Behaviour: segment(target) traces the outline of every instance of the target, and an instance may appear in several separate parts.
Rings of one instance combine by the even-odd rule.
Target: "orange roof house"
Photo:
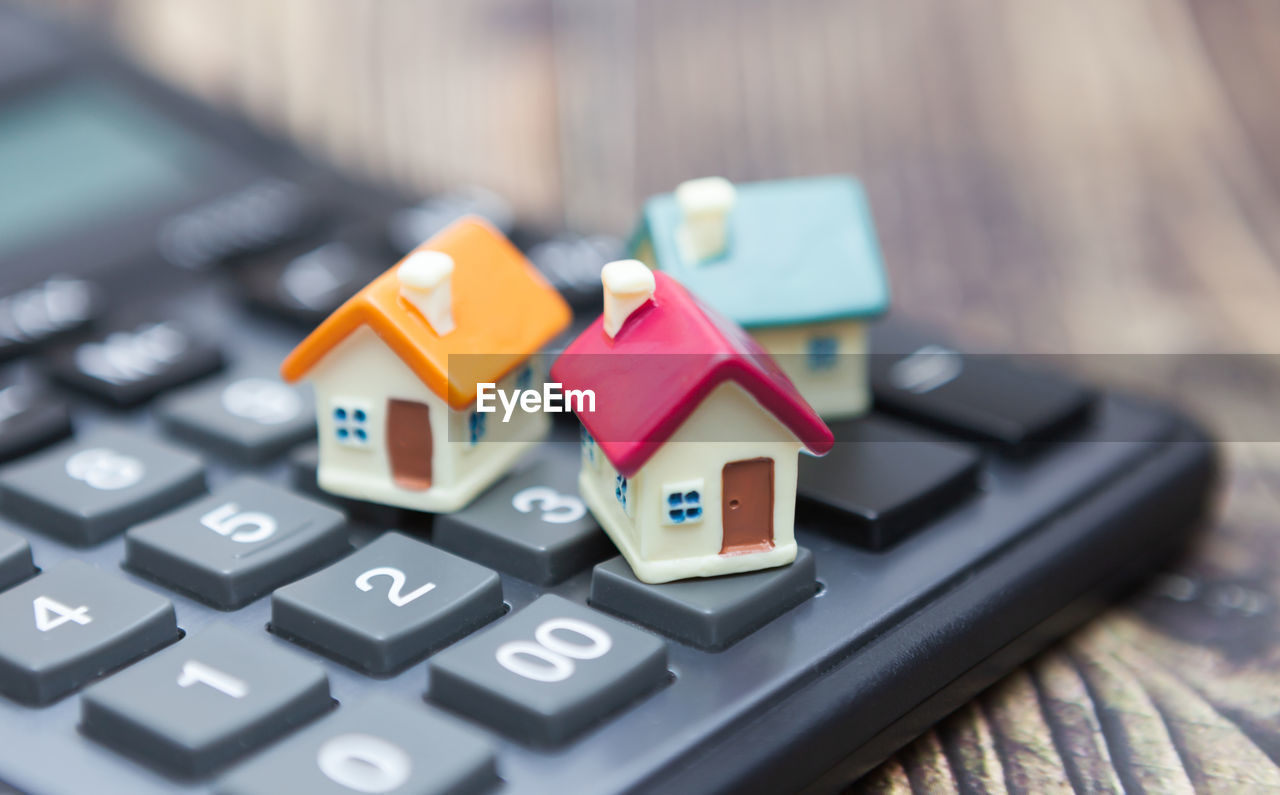
[[[541,383],[541,372],[533,355],[568,325],[571,310],[528,260],[498,231],[480,218],[468,217],[455,222],[416,249],[342,305],[291,352],[280,368],[286,381],[308,380],[315,386],[320,450],[319,485],[331,493],[419,510],[446,512],[461,508],[504,473],[516,459],[548,432],[549,418],[542,412],[513,412],[506,423],[502,414],[476,411],[479,383],[496,383],[499,389],[528,388]]]

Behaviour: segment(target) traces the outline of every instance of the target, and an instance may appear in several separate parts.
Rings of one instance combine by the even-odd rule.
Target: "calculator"
[[[577,497],[577,428],[558,420],[551,439],[462,511],[434,516],[331,497],[317,487],[312,397],[278,380],[278,363],[307,330],[408,250],[462,214],[479,214],[507,233],[587,321],[598,315],[599,269],[622,249],[617,238],[524,227],[501,197],[475,188],[420,200],[349,178],[148,78],[91,36],[0,7],[0,782],[26,793],[826,792],[840,789],[1177,555],[1213,508],[1214,445],[1198,426],[1169,407],[992,356],[967,355],[927,328],[891,318],[872,329],[872,413],[832,427],[838,443],[828,456],[801,461],[794,564],[760,572],[650,586],[637,581]]]

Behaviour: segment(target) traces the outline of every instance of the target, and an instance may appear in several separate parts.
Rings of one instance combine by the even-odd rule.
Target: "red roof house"
[[[793,527],[797,458],[802,449],[821,456],[833,446],[833,435],[770,356],[738,326],[707,308],[672,278],[633,260],[609,264],[603,274],[606,313],[575,339],[552,368],[551,379],[567,390],[592,391],[595,410],[578,413],[583,427],[583,459],[579,482],[582,497],[643,581],[654,582],[751,570],[790,563],[796,555]]]

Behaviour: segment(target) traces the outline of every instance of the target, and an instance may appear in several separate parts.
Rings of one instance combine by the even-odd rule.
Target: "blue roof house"
[[[859,182],[845,175],[735,184],[721,178],[705,178],[682,183],[674,192],[649,198],[631,242],[631,256],[676,278],[706,304],[746,328],[777,361],[813,408],[826,420],[860,416],[869,406],[866,321],[886,312],[889,302],[889,288],[866,195]]]

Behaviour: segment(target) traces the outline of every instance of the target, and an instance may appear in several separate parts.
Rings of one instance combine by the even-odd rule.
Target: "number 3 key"
[[[505,479],[462,511],[436,518],[433,534],[434,543],[460,555],[540,585],[555,584],[614,554],[614,549],[576,493],[577,458],[548,450],[547,459]]]

